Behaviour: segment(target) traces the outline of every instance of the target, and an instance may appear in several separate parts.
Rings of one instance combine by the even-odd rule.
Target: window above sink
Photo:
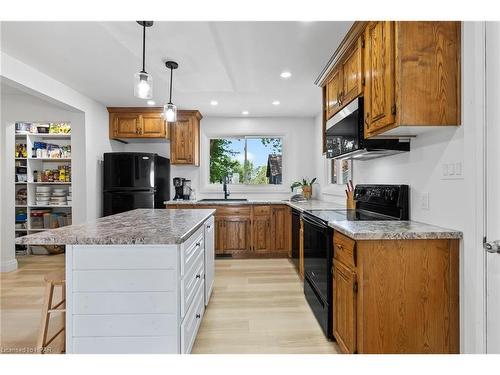
[[[210,162],[209,171],[209,184],[218,184],[223,180],[224,176],[229,176],[229,183],[233,185],[282,185],[283,181],[283,141],[282,137],[276,136],[244,136],[240,137],[225,137],[213,138],[209,140],[209,158]]]

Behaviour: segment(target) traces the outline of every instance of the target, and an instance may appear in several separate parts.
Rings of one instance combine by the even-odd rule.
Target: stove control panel
[[[395,215],[407,220],[409,204],[408,193],[409,190],[408,185],[356,185],[354,193],[354,199],[359,209],[367,209],[381,213]]]

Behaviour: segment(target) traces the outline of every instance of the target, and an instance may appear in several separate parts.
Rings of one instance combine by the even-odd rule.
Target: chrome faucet
[[[223,185],[224,199],[228,199],[228,197],[230,194],[230,192],[228,190],[227,184],[229,180],[229,176],[224,176],[223,179]]]

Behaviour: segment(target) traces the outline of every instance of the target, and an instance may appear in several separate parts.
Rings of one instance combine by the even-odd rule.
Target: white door
[[[213,216],[211,219],[206,222],[205,227],[205,306],[207,306],[212,292],[214,281],[214,276],[215,268],[214,270],[215,256],[215,224]]]
[[[486,158],[486,238],[485,249],[488,249],[486,264],[487,290],[487,353],[500,353],[500,249],[500,212],[500,22],[486,22],[486,29]]]

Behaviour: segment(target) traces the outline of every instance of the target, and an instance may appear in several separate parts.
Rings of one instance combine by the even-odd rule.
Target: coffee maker
[[[174,178],[173,179],[173,183],[175,191],[175,195],[174,200],[183,200],[184,198],[184,183],[185,179],[180,177],[176,177]]]

